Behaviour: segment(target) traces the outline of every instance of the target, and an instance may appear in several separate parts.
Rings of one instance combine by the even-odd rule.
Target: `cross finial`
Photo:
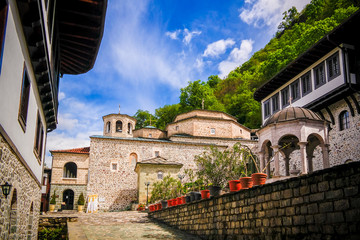
[[[202,99],[202,109],[204,109],[204,99]]]
[[[292,106],[292,99],[294,98],[290,97],[289,96],[289,101],[288,101],[290,105],[291,108]]]
[[[120,103],[119,105],[119,115],[120,113]]]

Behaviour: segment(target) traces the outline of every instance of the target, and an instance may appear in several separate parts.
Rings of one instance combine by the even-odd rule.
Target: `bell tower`
[[[104,124],[103,134],[104,136],[119,137],[123,137],[127,138],[129,137],[133,137],[133,131],[135,128],[136,123],[136,119],[128,115],[118,113],[120,114],[110,114],[103,116],[103,120]]]

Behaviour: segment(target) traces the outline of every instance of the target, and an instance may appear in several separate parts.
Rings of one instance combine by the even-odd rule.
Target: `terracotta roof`
[[[90,148],[91,147],[83,147],[81,148],[68,149],[64,150],[53,150],[49,151],[52,153],[56,152],[54,153],[72,153],[85,154],[89,154]]]
[[[271,116],[269,118],[265,123],[263,127],[276,123],[302,119],[307,120],[325,121],[327,121],[320,118],[316,113],[308,109],[299,107],[289,107],[277,112]]]
[[[183,164],[172,161],[168,161],[168,160],[160,156],[157,156],[157,157],[145,160],[142,161],[137,163],[138,164],[150,164],[167,165],[177,165],[182,166]]]

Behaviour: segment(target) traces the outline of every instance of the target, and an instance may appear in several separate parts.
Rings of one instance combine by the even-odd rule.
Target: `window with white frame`
[[[350,128],[350,125],[349,112],[345,110],[346,111],[342,111],[339,116],[339,119],[340,131]]]
[[[327,61],[328,73],[329,81],[340,75],[339,61],[338,52],[337,52],[326,60]]]
[[[265,101],[263,105],[264,107],[264,117],[267,118],[270,114],[270,101],[268,100],[266,101]]]
[[[289,105],[290,96],[289,93],[289,86],[285,87],[282,91],[281,89],[281,99],[282,101],[281,100],[282,108],[283,108]]]
[[[272,99],[272,112],[274,113],[278,111],[279,111],[280,107],[279,109],[279,93],[275,94],[271,99]]]

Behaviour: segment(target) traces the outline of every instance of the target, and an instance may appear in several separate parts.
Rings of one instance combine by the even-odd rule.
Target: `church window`
[[[339,61],[338,54],[339,53],[337,53],[328,58],[327,60],[328,74],[329,80],[331,80],[340,75]]]
[[[279,109],[279,95],[278,93],[272,97],[272,109],[273,113],[277,112]]]
[[[326,83],[325,74],[324,63],[322,63],[315,68],[314,69],[315,86],[315,88],[319,88],[321,86]]]
[[[283,108],[289,105],[289,88],[288,86],[284,88],[281,92],[282,108]]]
[[[299,80],[297,80],[291,84],[291,95],[292,101],[294,101],[300,98],[300,93]]]
[[[132,132],[132,124],[130,123],[128,123],[128,134],[131,134]]]
[[[163,172],[162,171],[158,171],[157,174],[157,178],[159,179],[163,179]]]
[[[339,118],[340,127],[340,131],[350,128],[349,112],[348,111],[344,111],[340,113]]]
[[[25,65],[24,68],[23,73],[22,86],[20,100],[19,112],[18,119],[20,124],[24,131],[25,131],[26,127],[27,116],[28,110],[29,101],[30,89],[30,82]]]
[[[242,129],[240,129],[240,134],[242,134]]]
[[[117,121],[116,124],[116,132],[122,132],[122,125],[123,125],[121,121]]]
[[[107,122],[106,127],[106,133],[110,133],[111,129],[111,122],[109,122],[111,121]]]
[[[264,117],[267,118],[270,114],[270,101],[268,100],[264,102]]]
[[[179,126],[176,126],[176,131],[180,130],[179,129]]]
[[[155,151],[155,157],[161,156],[160,155],[159,151]]]
[[[150,139],[151,137],[152,139],[152,134],[151,133],[148,135]]]
[[[138,158],[136,153],[131,153],[130,156],[130,165],[134,167],[136,164]]]
[[[77,178],[77,166],[76,164],[72,162],[67,162],[69,163],[66,163],[64,167],[63,178]]]
[[[111,163],[111,170],[113,171],[117,171],[117,163]]]
[[[211,128],[210,133],[213,135],[216,133],[215,128]]]
[[[308,73],[307,73],[303,76],[301,78],[302,92],[302,96],[304,96],[311,92],[312,90],[311,75],[309,71]]]

